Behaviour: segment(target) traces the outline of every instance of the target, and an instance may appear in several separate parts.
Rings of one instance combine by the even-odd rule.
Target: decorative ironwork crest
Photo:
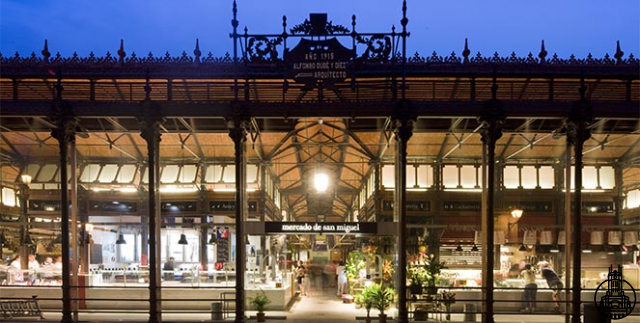
[[[296,25],[290,29],[290,33],[294,35],[335,35],[337,34],[346,35],[352,31],[342,25],[333,25],[332,21],[328,21],[321,30],[320,30],[307,19],[305,21],[301,24]]]

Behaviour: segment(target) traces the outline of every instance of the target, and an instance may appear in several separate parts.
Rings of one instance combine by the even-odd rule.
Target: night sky
[[[590,53],[599,58],[608,53],[612,56],[615,52],[616,41],[620,40],[625,59],[631,52],[637,57],[640,53],[640,0],[598,1],[590,0],[534,1],[509,0],[491,1],[464,0],[445,1],[408,0],[409,31],[408,54],[417,52],[427,57],[434,51],[446,57],[454,50],[459,57],[467,37],[473,57],[479,51],[484,56],[492,56],[495,51],[505,57],[514,52],[522,58],[530,52],[537,56],[543,38],[550,58],[555,52],[563,59],[573,54],[580,59]],[[34,52],[40,57],[44,39],[48,39],[50,52],[67,57],[76,52],[81,56],[87,56],[92,51],[98,56],[103,56],[108,51],[115,55],[122,37],[127,55],[145,56],[150,52],[160,57],[168,51],[172,56],[180,56],[183,50],[192,57],[196,38],[200,39],[200,48],[204,55],[211,51],[214,56],[221,56],[233,49],[229,34],[232,30],[232,0],[209,0],[171,1],[167,0],[121,1],[62,0],[56,1],[32,0],[0,0],[1,35],[0,50],[4,56],[13,56],[17,51],[24,57]],[[332,22],[351,28],[351,14],[357,15],[357,30],[361,32],[388,32],[394,23],[400,31],[401,0],[384,1],[366,0],[238,0],[238,17],[241,30],[247,25],[250,33],[281,33],[282,16],[287,15],[289,28],[304,21],[311,12],[328,13]]]

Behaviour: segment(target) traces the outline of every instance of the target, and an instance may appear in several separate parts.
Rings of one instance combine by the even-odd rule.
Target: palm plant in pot
[[[383,311],[390,306],[394,299],[395,295],[395,290],[389,287],[385,288],[378,284],[374,284],[371,286],[371,290],[373,301],[373,306],[380,311],[379,316],[379,323],[386,323],[386,319],[387,315]]]
[[[261,289],[255,297],[249,297],[250,304],[257,310],[257,321],[260,322],[265,322],[265,315],[264,311],[267,309],[267,305],[271,303],[270,299],[267,297],[266,293],[262,290]]]
[[[367,323],[371,323],[370,311],[374,305],[374,296],[375,284],[366,287],[358,294],[356,295],[355,300],[356,304],[366,309],[367,317],[366,315],[365,322]]]

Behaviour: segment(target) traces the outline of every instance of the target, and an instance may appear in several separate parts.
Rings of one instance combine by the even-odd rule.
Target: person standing
[[[170,257],[167,262],[164,263],[163,267],[164,275],[164,279],[167,280],[171,280],[175,277],[173,272],[175,269],[175,259],[174,257]]]
[[[555,271],[549,267],[549,263],[545,261],[539,263],[541,270],[542,277],[546,280],[549,287],[552,291],[552,298],[555,303],[555,309],[554,307],[555,312],[560,313],[560,297],[559,292],[563,289],[563,285],[559,277]]]
[[[301,296],[305,296],[307,295],[305,289],[304,283],[305,271],[305,266],[304,266],[302,261],[298,261],[298,265],[296,269],[296,277],[300,293]]]
[[[524,298],[524,307],[522,311],[523,312],[531,313],[535,312],[536,306],[537,291],[536,276],[535,270],[533,270],[531,264],[526,264],[524,269],[521,273],[521,275],[524,279],[525,283],[523,298]]]

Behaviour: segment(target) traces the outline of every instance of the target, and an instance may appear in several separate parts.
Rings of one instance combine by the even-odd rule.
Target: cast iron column
[[[483,108],[478,120],[482,126],[481,133],[483,145],[483,162],[486,169],[486,187],[483,187],[482,237],[483,249],[483,266],[482,270],[483,274],[482,278],[484,307],[483,312],[483,322],[488,323],[493,323],[494,281],[493,273],[494,265],[494,192],[496,188],[495,181],[495,148],[497,140],[502,137],[502,128],[505,118],[505,112],[500,101],[496,99],[497,86],[495,77],[492,88],[492,99],[487,102]]]
[[[392,117],[396,142],[395,171],[396,176],[395,181],[396,182],[394,207],[397,211],[398,219],[398,290],[398,323],[408,323],[406,276],[407,266],[406,228],[407,220],[406,197],[406,176],[407,154],[407,145],[409,140],[413,134],[413,127],[416,120],[415,112],[409,100],[403,99],[396,104]]]
[[[156,197],[158,193],[158,189],[157,185],[159,172],[159,146],[161,139],[159,128],[164,121],[157,107],[155,107],[149,97],[151,89],[149,85],[149,78],[147,74],[147,83],[145,87],[146,96],[145,100],[141,102],[139,114],[137,118],[140,125],[141,137],[147,142],[148,158],[147,164],[148,168],[148,224],[149,228],[148,233],[148,241],[149,255],[148,259],[149,269],[149,323],[161,322],[161,295],[160,268],[159,264],[160,258],[160,248],[158,241],[160,237],[160,222],[158,218],[159,214],[156,201]]]
[[[575,213],[572,221],[574,246],[573,251],[572,297],[572,317],[571,321],[574,323],[580,323],[581,308],[580,307],[581,302],[580,298],[581,294],[581,232],[582,228],[581,223],[582,199],[581,193],[582,183],[582,170],[583,166],[582,159],[584,142],[591,137],[589,126],[593,122],[593,118],[591,106],[585,98],[585,91],[584,78],[581,82],[580,93],[581,99],[573,105],[566,123],[567,135],[567,142],[574,146],[574,172],[575,180],[574,211]]]
[[[20,210],[21,208],[20,217],[21,226],[20,229],[20,247],[19,251],[21,270],[29,270],[29,262],[28,258],[29,252],[29,245],[26,244],[26,238],[28,233],[29,225],[28,205],[29,195],[29,188],[28,184],[23,182],[19,186],[19,190]]]
[[[229,135],[234,142],[235,160],[235,181],[236,185],[235,204],[236,246],[236,312],[235,323],[245,323],[245,283],[244,278],[246,263],[245,255],[246,251],[244,229],[244,219],[246,207],[246,140],[247,130],[249,127],[249,120],[246,109],[243,103],[238,101],[232,101],[231,106],[233,115],[227,119],[227,126],[229,130]]]
[[[60,153],[59,159],[60,167],[61,213],[62,247],[62,318],[61,322],[65,323],[69,322],[73,322],[72,313],[72,308],[70,275],[71,271],[69,254],[70,240],[69,234],[70,230],[69,217],[69,195],[67,163],[68,163],[68,150],[69,144],[75,141],[75,132],[77,121],[70,106],[62,98],[62,94],[63,88],[61,84],[61,78],[58,74],[58,81],[55,87],[56,91],[56,97],[52,103],[52,108],[50,117],[55,125],[51,133],[52,137],[58,140]],[[78,259],[74,259],[74,264],[77,260]]]

